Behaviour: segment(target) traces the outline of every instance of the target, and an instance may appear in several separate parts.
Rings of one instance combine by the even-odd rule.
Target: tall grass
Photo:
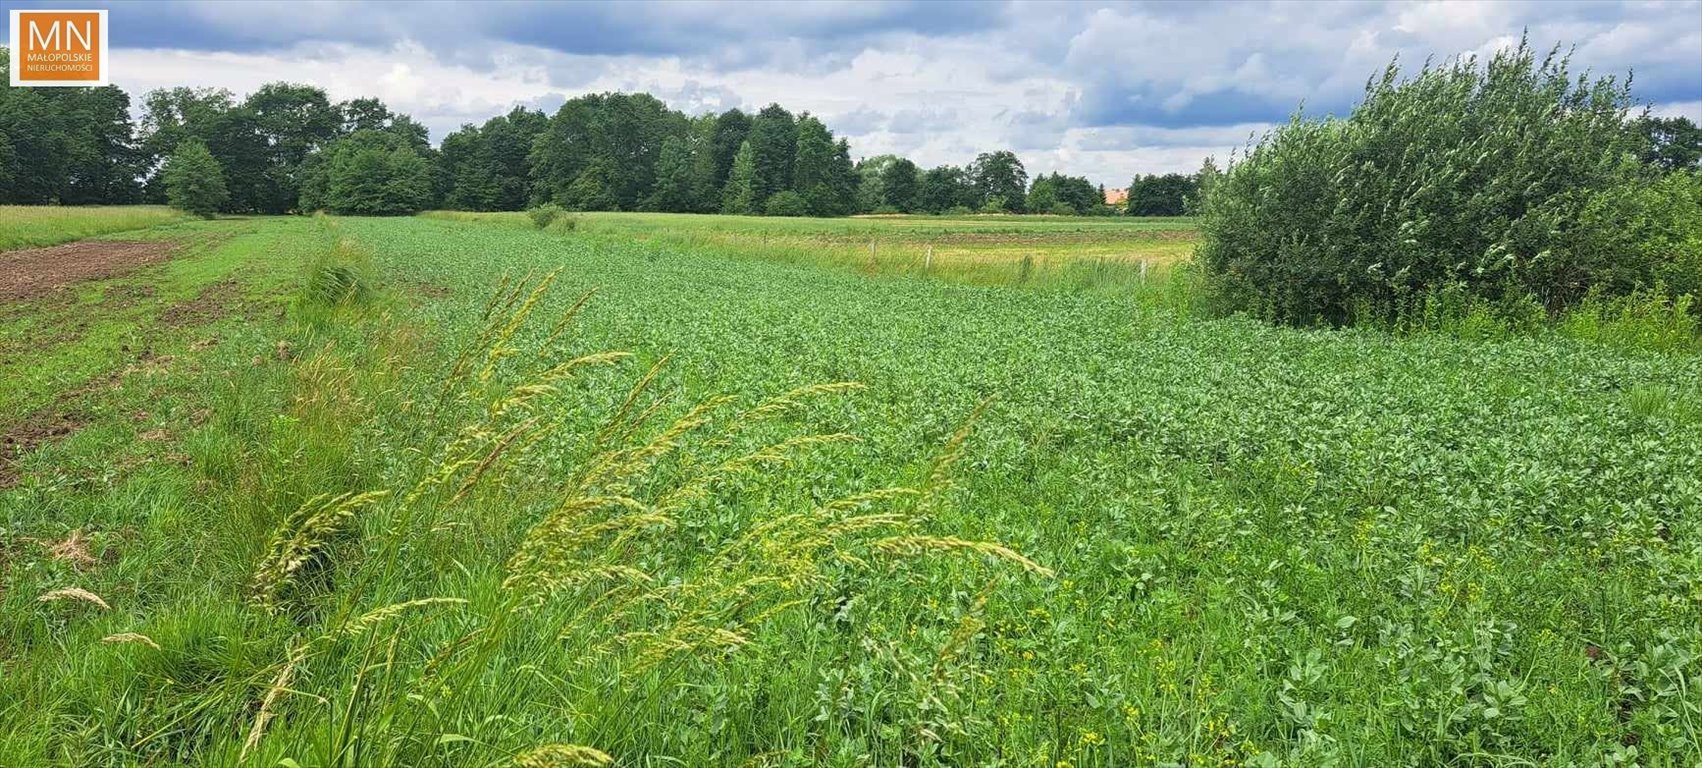
[[[0,206],[0,251],[22,248],[54,245],[106,234],[142,229],[189,220],[186,214],[164,206],[99,206],[77,207],[43,206]]]

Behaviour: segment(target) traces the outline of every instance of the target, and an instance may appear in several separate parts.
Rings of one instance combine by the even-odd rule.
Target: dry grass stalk
[[[281,607],[282,593],[302,567],[313,560],[353,516],[356,510],[387,495],[389,491],[374,491],[359,494],[349,493],[337,495],[322,494],[309,500],[283,521],[273,538],[268,554],[257,568],[249,583],[250,601],[274,613]]]
[[[161,650],[161,646],[151,638],[142,634],[129,632],[110,635],[102,639],[102,643],[112,644],[123,643],[137,643],[145,645],[155,650]]]
[[[600,768],[614,764],[614,757],[593,748],[577,745],[553,744],[533,749],[516,757],[514,763],[517,768]]]
[[[110,610],[110,606],[99,596],[85,589],[77,587],[68,587],[53,590],[43,594],[37,598],[37,602],[52,602],[70,599],[85,602],[99,607],[104,610]]]

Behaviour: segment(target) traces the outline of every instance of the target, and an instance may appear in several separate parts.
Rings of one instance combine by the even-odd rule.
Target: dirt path
[[[83,241],[57,246],[0,253],[0,302],[25,300],[47,294],[77,282],[114,277],[170,258],[177,248],[177,243],[163,241]]]

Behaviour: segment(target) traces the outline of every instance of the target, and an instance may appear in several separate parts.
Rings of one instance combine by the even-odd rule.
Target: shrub
[[[810,215],[810,211],[806,201],[798,192],[786,190],[777,193],[770,197],[765,206],[765,213],[770,216],[791,217],[801,217]]]
[[[566,211],[560,206],[554,203],[547,203],[527,210],[527,215],[535,227],[539,229],[545,229]]]
[[[191,139],[181,142],[167,161],[162,172],[168,200],[171,206],[199,216],[210,217],[223,208],[229,197],[221,166],[201,141]]]
[[[1674,263],[1667,247],[1637,248],[1638,232],[1687,232],[1674,217],[1685,205],[1656,205],[1679,192],[1652,182],[1631,156],[1638,143],[1627,122],[1628,88],[1610,77],[1592,81],[1569,74],[1567,59],[1551,54],[1539,64],[1527,44],[1496,55],[1483,67],[1469,57],[1402,81],[1394,64],[1368,86],[1363,102],[1345,119],[1318,121],[1296,118],[1269,134],[1212,184],[1204,204],[1202,262],[1229,303],[1289,323],[1344,323],[1366,314],[1388,319],[1420,297],[1449,286],[1494,303],[1510,292],[1533,297],[1551,313],[1575,303],[1596,287],[1617,295],[1654,284]]]

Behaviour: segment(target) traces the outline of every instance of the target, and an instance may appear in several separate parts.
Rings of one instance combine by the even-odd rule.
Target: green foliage
[[[306,170],[300,206],[304,210],[324,210],[334,213],[360,215],[410,215],[429,206],[434,194],[432,165],[407,138],[394,132],[361,128],[347,137],[335,141],[314,157]]]
[[[1639,157],[1642,162],[1664,171],[1702,171],[1702,129],[1685,116],[1662,118],[1645,115],[1634,122],[1633,127],[1641,141]]]
[[[978,155],[967,171],[970,182],[976,192],[978,206],[987,212],[1006,212],[1019,213],[1023,211],[1026,198],[1028,176],[1020,160],[1011,152],[1002,150]]]
[[[565,215],[565,209],[553,203],[548,203],[530,209],[526,212],[529,219],[536,228],[544,229],[557,220]]]
[[[656,167],[665,137],[684,134],[688,120],[648,94],[603,93],[578,97],[565,103],[534,142],[529,158],[536,199],[553,201],[571,210],[636,210],[643,206],[656,185]]]
[[[1095,212],[1103,206],[1103,194],[1085,178],[1064,176],[1060,172],[1036,177],[1027,197],[1026,206],[1028,211],[1067,215],[1085,215]]]
[[[699,204],[692,150],[687,138],[680,136],[671,136],[663,141],[656,171],[656,185],[646,207],[651,210],[670,212],[690,212]]]
[[[186,140],[179,144],[162,171],[168,201],[172,207],[200,216],[210,217],[224,208],[230,199],[222,169],[204,145],[197,140]]]
[[[784,190],[770,197],[764,208],[764,213],[769,216],[794,217],[809,216],[811,212],[808,202],[799,193],[789,190]]]
[[[1203,262],[1231,304],[1288,323],[1344,323],[1358,316],[1390,317],[1419,296],[1454,285],[1489,301],[1529,295],[1552,313],[1568,307],[1596,287],[1615,295],[1651,285],[1669,268],[1655,253],[1625,253],[1620,230],[1641,226],[1631,219],[1648,178],[1630,158],[1636,142],[1626,126],[1628,90],[1611,78],[1592,81],[1571,75],[1566,59],[1552,55],[1539,62],[1528,46],[1496,54],[1484,67],[1471,58],[1422,71],[1404,82],[1393,65],[1368,86],[1363,102],[1344,120],[1308,121],[1297,117],[1258,142],[1213,185],[1203,211]]]
[[[0,46],[0,204],[124,204],[138,201],[140,161],[133,138],[128,95],[116,86],[65,88],[11,87],[9,51]]]
[[[963,169],[948,165],[930,169],[922,174],[917,186],[916,207],[918,212],[934,214],[955,213],[970,213],[977,196],[968,176]]]
[[[762,109],[753,119],[747,139],[751,147],[753,172],[750,180],[752,210],[762,210],[769,196],[792,187],[794,166],[797,151],[799,130],[797,122],[792,114],[778,104],[772,104]]]
[[[917,166],[908,159],[900,158],[886,165],[880,176],[881,204],[898,212],[909,213],[917,210],[918,185]]]
[[[441,147],[440,172],[448,187],[442,204],[451,209],[478,211],[520,210],[527,204],[530,193],[528,157],[535,139],[547,126],[548,120],[542,113],[517,107],[508,114],[490,119],[481,126],[466,125],[445,137]]]
[[[722,213],[733,214],[749,214],[755,212],[755,194],[753,190],[753,183],[755,172],[754,154],[749,141],[741,143],[734,158],[728,180],[722,194],[720,209]]]
[[[1694,295],[1685,294],[1673,299],[1666,291],[1656,288],[1610,297],[1594,291],[1558,323],[1558,330],[1563,335],[1622,349],[1643,349],[1667,352],[1702,351],[1702,321],[1698,320]]]
[[[744,143],[750,130],[751,118],[739,109],[729,109],[716,118],[711,130],[710,146],[706,156],[709,160],[709,170],[706,180],[706,194],[717,194],[726,186],[735,163],[735,157]],[[718,199],[710,208],[719,208]]]
[[[1130,216],[1181,216],[1189,213],[1189,203],[1199,192],[1199,183],[1196,178],[1182,174],[1173,173],[1161,175],[1137,175],[1129,184],[1126,211]]]

